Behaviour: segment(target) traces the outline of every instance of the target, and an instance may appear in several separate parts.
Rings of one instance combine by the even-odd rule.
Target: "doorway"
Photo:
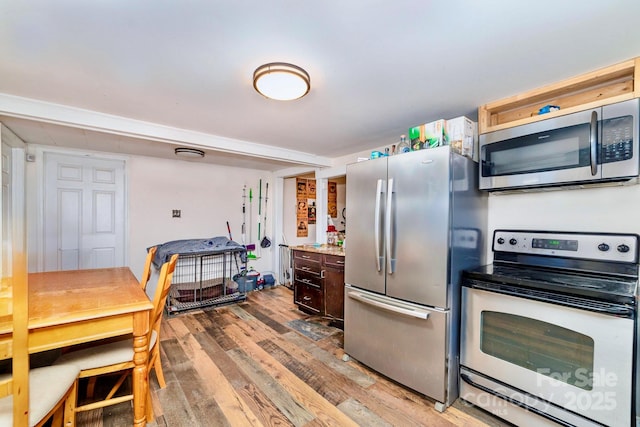
[[[119,160],[44,152],[43,214],[43,266],[45,271],[116,267],[125,265],[125,161]]]

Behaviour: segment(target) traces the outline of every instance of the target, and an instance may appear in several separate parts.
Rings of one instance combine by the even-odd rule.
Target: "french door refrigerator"
[[[443,410],[458,397],[460,291],[459,280],[462,269],[483,265],[483,232],[486,228],[487,196],[477,190],[478,171],[476,162],[451,151],[449,145],[354,163],[347,166],[346,207],[350,220],[347,232],[348,242],[345,249],[345,282],[344,349],[347,354],[384,375],[435,400],[437,410]]]

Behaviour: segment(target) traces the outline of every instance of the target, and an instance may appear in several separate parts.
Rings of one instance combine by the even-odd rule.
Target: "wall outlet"
[[[172,217],[175,218],[180,218],[181,216],[181,210],[177,210],[176,209],[172,210]]]

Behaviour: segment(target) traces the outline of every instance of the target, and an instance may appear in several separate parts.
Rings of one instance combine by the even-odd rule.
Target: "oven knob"
[[[504,244],[505,241],[504,238],[501,237],[497,239],[497,243],[500,244]]]
[[[609,250],[610,249],[609,245],[605,243],[602,243],[598,245],[598,249],[601,251],[605,252]]]
[[[511,238],[509,241],[509,242],[511,245],[515,245],[517,244],[517,240],[515,238]]]
[[[625,244],[620,244],[622,245],[618,245],[617,250],[622,253],[625,253],[629,251],[630,250],[629,246]]]

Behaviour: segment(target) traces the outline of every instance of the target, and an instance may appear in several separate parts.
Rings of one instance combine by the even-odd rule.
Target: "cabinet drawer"
[[[322,254],[314,252],[303,251],[295,250],[294,253],[294,259],[296,260],[300,259],[303,260],[314,261],[318,263],[322,263]]]
[[[321,267],[321,263],[304,259],[295,259],[294,264],[294,268],[298,271],[303,271],[315,273],[320,275]]]
[[[345,260],[344,256],[328,255],[324,255],[324,264],[327,266],[336,267],[334,268],[342,269],[344,268]]]
[[[321,290],[312,286],[308,286],[304,284],[296,283],[295,286],[295,303],[305,307],[316,313],[320,313],[322,311],[323,299]]]
[[[317,273],[306,271],[296,269],[294,273],[295,282],[299,282],[307,285],[314,286],[320,289],[322,282],[322,278],[320,274],[321,273]]]

